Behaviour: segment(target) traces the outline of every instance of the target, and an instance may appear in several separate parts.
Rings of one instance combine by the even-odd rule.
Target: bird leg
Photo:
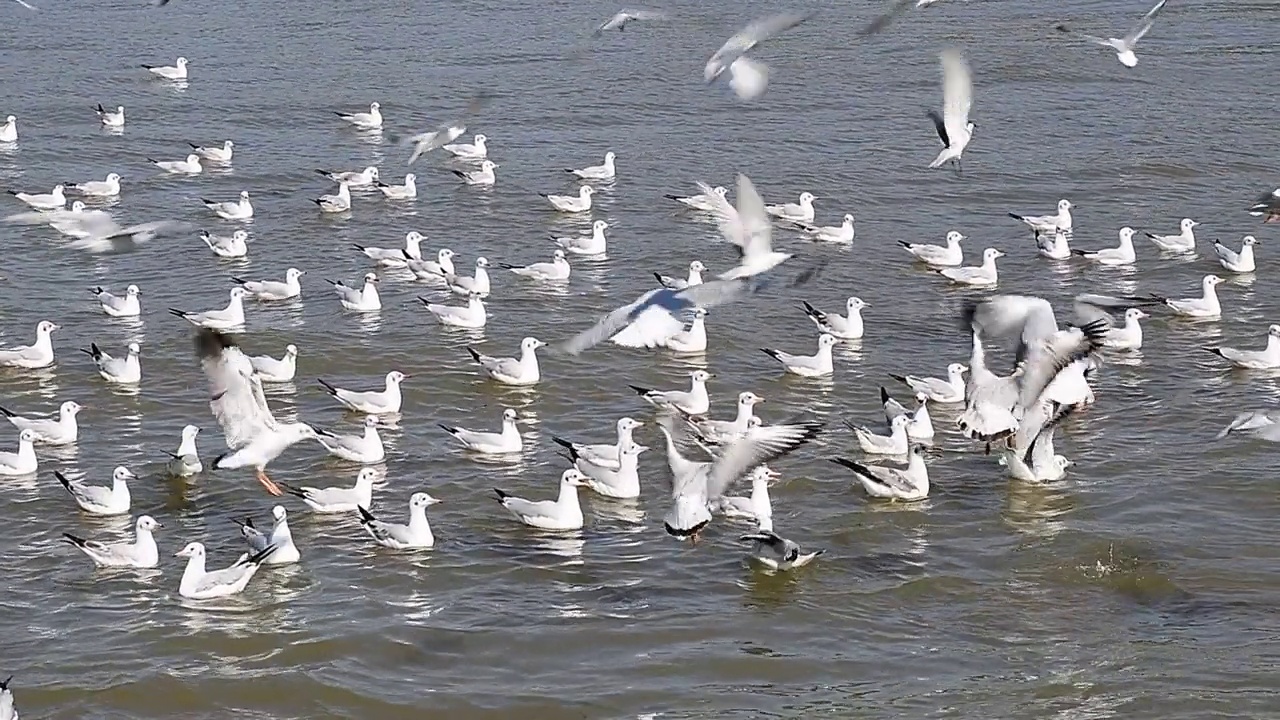
[[[259,468],[256,475],[257,479],[269,493],[275,496],[282,496],[283,492],[278,485],[271,480],[266,474],[264,469]]]

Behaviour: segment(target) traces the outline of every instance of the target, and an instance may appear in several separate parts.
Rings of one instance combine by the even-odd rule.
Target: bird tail
[[[336,397],[338,393],[338,388],[321,378],[317,378],[317,382],[324,387],[327,392],[331,395]]]
[[[443,424],[438,424],[438,426],[448,433],[452,435],[456,435],[458,428],[455,426],[451,426]]]
[[[880,386],[880,395],[882,404],[886,404],[892,399],[890,394],[884,386]]]
[[[774,349],[766,348],[760,348],[761,351],[772,358],[782,363],[782,360],[779,351]]]
[[[481,354],[472,347],[467,347],[467,349],[472,358],[477,362],[481,362]]]
[[[368,510],[362,506],[357,505],[357,511],[359,512],[361,519],[361,524],[368,524],[376,521],[376,517]]]
[[[635,391],[639,395],[643,396],[654,391],[651,389],[633,385],[628,385],[628,387]]]
[[[1011,212],[1006,214],[1010,217],[1025,223],[1025,217]]]
[[[79,548],[84,548],[87,544],[86,540],[70,533],[63,533],[63,540]]]
[[[173,308],[169,308],[168,311],[169,313],[178,317],[185,318],[190,312]]]
[[[802,304],[805,310],[806,314],[814,320],[820,322],[825,322],[826,318],[825,313],[815,308],[806,301],[802,301]]]
[[[499,502],[503,502],[506,498],[511,497],[511,494],[507,492],[497,488],[492,488],[497,496]]]
[[[0,407],[0,412],[6,417],[17,417],[17,414],[1,406]]]
[[[553,442],[563,447],[568,449],[573,450],[573,443],[564,439],[552,435]]]
[[[54,475],[55,477],[65,489],[69,492],[71,491],[71,484],[69,479],[59,471],[54,471]]]

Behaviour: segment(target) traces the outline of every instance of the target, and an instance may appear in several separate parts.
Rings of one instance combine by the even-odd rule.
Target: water
[[[4,481],[0,670],[11,672],[25,718],[406,718],[1109,717],[1257,717],[1273,711],[1277,587],[1268,448],[1245,441],[1203,446],[1238,407],[1270,405],[1280,393],[1275,376],[1227,373],[1203,345],[1258,345],[1276,310],[1270,231],[1242,209],[1274,181],[1274,2],[1206,0],[1170,4],[1128,71],[1105,51],[1055,37],[1057,20],[1100,35],[1124,32],[1146,9],[1144,2],[944,2],[861,44],[853,37],[881,3],[838,4],[760,53],[776,70],[765,101],[745,106],[700,83],[701,62],[748,17],[780,8],[768,3],[666,3],[680,23],[640,25],[589,44],[571,33],[608,17],[615,5],[572,2],[175,2],[158,12],[130,0],[85,5],[46,0],[40,14],[2,5],[0,111],[20,116],[20,149],[0,155],[3,187],[36,190],[121,172],[127,185],[117,213],[133,222],[171,216],[228,233],[197,201],[252,190],[257,208],[249,261],[217,261],[192,237],[156,243],[134,254],[93,259],[50,246],[46,229],[4,229],[3,341],[26,344],[40,318],[61,322],[56,372],[0,375],[3,406],[32,413],[72,398],[86,405],[78,447],[42,453],[39,477]],[[490,487],[550,498],[562,463],[549,436],[605,440],[620,414],[649,415],[625,384],[678,387],[695,362],[603,348],[573,360],[546,358],[537,390],[503,390],[479,379],[464,346],[510,355],[527,333],[556,341],[649,285],[651,270],[680,274],[695,256],[720,271],[734,260],[713,231],[660,198],[702,179],[725,185],[741,169],[776,203],[812,190],[826,225],[850,210],[858,217],[855,251],[813,246],[780,229],[780,245],[831,264],[821,284],[711,313],[711,390],[718,415],[746,388],[769,399],[761,413],[774,422],[802,409],[878,424],[878,387],[891,371],[935,374],[968,352],[955,320],[964,292],[909,264],[896,240],[938,242],[953,227],[969,235],[968,257],[989,245],[1004,249],[1000,289],[1063,299],[1084,289],[1192,295],[1214,264],[1207,240],[1260,236],[1259,276],[1224,285],[1222,322],[1149,321],[1143,351],[1111,357],[1097,380],[1098,405],[1069,423],[1062,450],[1079,463],[1064,482],[1047,487],[1018,486],[951,432],[931,465],[933,497],[913,506],[869,502],[825,456],[855,452],[843,428],[776,466],[786,477],[773,491],[779,530],[828,554],[794,576],[764,576],[742,567],[737,525],[717,521],[695,549],[662,534],[667,469],[652,424],[643,429],[643,498],[633,506],[583,495],[589,525],[581,535],[548,539],[522,529],[493,502]],[[410,373],[401,428],[384,433],[390,452],[374,511],[402,518],[409,493],[424,488],[445,501],[430,513],[441,545],[422,555],[375,550],[352,518],[316,517],[287,500],[303,564],[261,573],[244,596],[210,604],[179,599],[177,549],[198,538],[220,566],[242,551],[229,516],[253,513],[265,522],[272,502],[245,472],[219,472],[183,485],[159,474],[184,422],[197,422],[206,459],[222,449],[185,325],[165,310],[222,306],[231,275],[280,277],[290,264],[307,270],[303,304],[249,308],[248,349],[279,355],[288,341],[302,348],[298,383],[272,392],[275,411],[352,433],[359,428],[311,379],[372,388],[392,368]],[[489,327],[474,336],[437,327],[414,297],[440,294],[391,272],[382,286],[386,310],[372,319],[341,312],[323,278],[356,280],[368,265],[350,244],[396,245],[413,228],[471,258],[521,264],[550,257],[548,235],[584,230],[591,220],[556,217],[533,192],[572,189],[560,169],[596,163],[607,148],[618,152],[621,179],[598,195],[594,216],[614,223],[607,262],[576,262],[568,290],[558,294],[499,272]],[[463,188],[435,156],[417,165],[421,198],[403,207],[361,195],[350,218],[321,217],[307,200],[330,190],[313,168],[352,169],[375,163],[398,181],[407,151],[346,130],[331,113],[381,101],[390,131],[419,131],[447,119],[480,89],[497,96],[472,127],[490,136],[500,180],[492,191]],[[59,534],[124,535],[132,523],[79,516],[50,471],[82,472],[102,482],[117,463],[139,471],[134,507],[163,521],[159,573],[94,572]],[[1007,212],[1048,213],[1060,196],[1077,203],[1077,247],[1112,245],[1119,226],[1172,233],[1183,215],[1201,220],[1202,253],[1184,262],[1160,258],[1142,241],[1137,271],[1044,262]],[[785,379],[757,347],[811,348],[800,299],[835,310],[851,292],[869,301],[867,341],[839,349],[834,383]],[[924,111],[941,103],[937,49],[962,44],[975,71],[977,132],[962,177],[923,169],[938,147]],[[519,409],[529,449],[520,463],[482,463],[461,456],[435,423],[495,428],[503,406]],[[94,342],[116,352],[132,339],[143,343],[144,385],[136,397],[105,387],[78,348]],[[233,170],[184,179],[157,176],[145,158],[170,159],[231,137],[238,147]],[[304,445],[272,465],[278,480],[348,485],[356,471]],[[135,282],[145,291],[142,324],[104,319],[84,288]],[[192,60],[189,87],[152,82],[138,64],[165,64],[181,53]],[[124,135],[102,134],[90,105],[127,106]]]

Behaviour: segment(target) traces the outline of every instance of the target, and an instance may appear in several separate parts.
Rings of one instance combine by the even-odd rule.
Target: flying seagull
[[[961,166],[961,155],[971,140],[975,124],[968,120],[972,102],[972,87],[971,74],[967,63],[959,51],[949,49],[940,53],[943,76],[944,103],[942,115],[931,109],[927,114],[933,121],[944,148],[928,167],[937,168],[954,159],[958,173]]]
[[[1057,25],[1056,29],[1060,32],[1073,35],[1105,47],[1110,47],[1116,52],[1118,60],[1125,66],[1131,68],[1137,65],[1138,59],[1134,51],[1138,41],[1150,31],[1156,16],[1163,8],[1168,0],[1159,0],[1154,7],[1144,15],[1142,21],[1123,38],[1104,38],[1072,31],[1064,24]]]
[[[804,13],[784,13],[768,16],[754,21],[726,41],[707,62],[704,71],[704,78],[707,83],[711,83],[723,74],[726,69],[730,72],[730,88],[743,100],[753,100],[759,97],[767,87],[769,71],[768,66],[745,56],[756,45],[798,25],[812,17],[814,12]]]
[[[593,35],[598,36],[609,30],[625,31],[626,25],[633,21],[653,21],[666,19],[666,14],[660,11],[637,9],[624,9],[617,13],[593,31]]]

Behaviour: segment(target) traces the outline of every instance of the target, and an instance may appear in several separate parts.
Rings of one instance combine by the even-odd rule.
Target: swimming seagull
[[[497,433],[476,431],[449,425],[440,424],[441,428],[463,444],[466,449],[482,454],[501,455],[522,452],[524,443],[517,427],[517,414],[514,409],[508,408],[503,411],[501,431]]]
[[[556,531],[568,531],[581,529],[585,523],[579,502],[578,488],[587,484],[587,477],[573,467],[562,473],[557,500],[532,501],[517,497],[498,488],[494,488],[498,501],[522,523],[538,529]]]
[[[384,183],[379,181],[376,184],[381,193],[388,199],[393,200],[402,200],[413,199],[417,197],[416,181],[416,177],[414,173],[406,173],[402,185],[393,185]]]
[[[3,124],[0,124],[0,143],[15,143],[18,138],[17,126],[16,121],[16,117],[12,115],[8,115]]]
[[[141,312],[139,298],[141,289],[135,284],[130,284],[126,289],[124,295],[114,295],[102,287],[93,287],[90,291],[98,301],[104,313],[111,317],[137,317]]]
[[[690,429],[703,441],[710,444],[720,444],[732,441],[747,432],[750,422],[754,417],[754,406],[766,400],[750,391],[744,391],[738,395],[737,413],[734,419],[729,421],[695,417],[687,419]]]
[[[381,129],[383,122],[383,117],[380,111],[380,103],[376,102],[371,102],[368,112],[344,113],[334,111],[334,114],[338,116],[358,129],[364,130]]]
[[[805,301],[801,301],[807,315],[813,321],[819,332],[828,334],[839,339],[861,339],[864,334],[864,326],[861,311],[870,305],[854,295],[846,300],[846,315],[843,316],[837,313],[828,313],[817,309]]]
[[[563,249],[555,249],[551,262],[534,263],[523,267],[516,266],[509,264],[500,264],[501,267],[521,276],[540,281],[564,281],[569,279],[571,272],[571,266],[567,260]]]
[[[964,402],[966,394],[966,385],[963,374],[969,370],[963,363],[953,363],[947,366],[947,379],[890,374],[891,377],[908,385],[914,392],[925,394],[931,401],[942,404],[950,404]]]
[[[467,296],[478,293],[481,297],[487,296],[491,289],[491,281],[487,269],[489,265],[488,259],[482,256],[475,259],[474,276],[459,275],[455,273],[446,273],[443,278],[451,291],[457,294]]]
[[[371,467],[364,467],[357,473],[354,487],[350,488],[329,487],[321,489],[305,486],[297,487],[283,486],[289,493],[301,498],[317,513],[345,513],[354,512],[361,507],[368,508],[371,503],[373,485],[379,471]]]
[[[969,120],[972,101],[972,80],[968,64],[958,50],[948,49],[940,54],[943,74],[944,102],[942,115],[931,109],[927,114],[933,121],[944,148],[928,167],[937,168],[950,161],[956,162],[957,174],[961,169],[961,155],[971,140],[976,125]]]
[[[163,161],[147,158],[152,163],[165,172],[172,174],[184,174],[191,175],[203,173],[203,167],[200,161],[200,156],[191,152],[183,160],[169,161]]]
[[[605,254],[607,247],[607,240],[604,231],[610,226],[605,220],[595,220],[592,225],[592,231],[590,235],[573,237],[551,237],[552,241],[568,252],[579,255],[592,256],[597,256]]]
[[[337,172],[318,169],[314,171],[337,184],[345,183],[350,187],[364,187],[373,186],[379,179],[379,172],[376,166],[368,166],[362,170],[356,171]]]
[[[877,434],[864,426],[855,425],[846,420],[844,424],[852,431],[860,447],[864,453],[876,455],[905,455],[909,448],[909,438],[907,429],[912,419],[907,415],[902,414],[893,418],[890,424],[891,433],[887,436]]]
[[[853,214],[845,214],[841,226],[816,226],[803,222],[796,222],[800,227],[815,240],[824,242],[845,243],[851,243],[855,238],[854,219]]]
[[[78,480],[71,480],[58,471],[54,471],[55,477],[84,511],[90,514],[108,516],[128,513],[131,506],[131,498],[127,483],[131,479],[137,479],[137,476],[124,466],[114,468],[111,487],[86,485]],[[36,469],[32,466],[31,473]]]
[[[948,231],[945,239],[947,244],[943,246],[929,244],[911,243],[899,240],[898,243],[917,259],[933,267],[953,267],[961,265],[963,261],[963,252],[959,242],[965,239],[964,235],[957,231]]]
[[[652,21],[663,20],[667,17],[665,13],[658,11],[639,9],[624,9],[614,15],[594,30],[593,35],[597,37],[610,30],[625,31],[626,24],[636,21]]]
[[[1147,313],[1137,307],[1127,309],[1124,315],[1125,321],[1123,325],[1109,329],[1100,342],[1103,347],[1114,349],[1137,350],[1141,348],[1143,341],[1143,332],[1140,324],[1140,320],[1151,317]]]
[[[0,476],[17,476],[28,475],[36,472],[38,468],[38,458],[34,450],[35,434],[32,430],[24,429],[18,435],[18,448],[16,452],[0,452]]]
[[[293,344],[287,344],[284,356],[278,360],[269,355],[250,356],[249,360],[254,370],[263,382],[285,383],[293,380],[296,374],[296,363],[299,349]]]
[[[1280,222],[1280,187],[1268,193],[1265,193],[1259,197],[1249,209],[1250,213],[1255,216],[1264,216],[1264,223],[1269,223]],[[12,123],[13,119],[11,115],[9,119]]]
[[[818,337],[817,350],[814,355],[794,355],[770,348],[761,348],[762,352],[781,363],[786,372],[803,377],[819,377],[832,375],[834,371],[832,350],[837,341],[835,337],[827,333],[823,333]]]
[[[28,193],[11,190],[6,192],[36,210],[55,210],[65,207],[66,201],[63,184],[58,184],[48,193]]]
[[[670,194],[663,195],[668,199],[674,200],[692,209],[712,213],[717,212],[717,208],[726,201],[727,189],[721,186],[711,188],[703,183],[699,183],[700,188],[709,188],[709,192],[705,191],[691,196],[681,196]]]
[[[114,197],[119,195],[121,191],[120,181],[122,177],[116,173],[109,173],[103,181],[90,181],[83,183],[67,184],[66,189],[75,191],[86,197]]]
[[[487,136],[483,134],[475,134],[472,143],[457,143],[444,145],[443,149],[453,155],[455,158],[474,161],[483,160],[487,158]]]
[[[456,270],[452,258],[456,255],[450,248],[442,248],[438,251],[436,260],[428,260],[424,259],[414,260],[406,249],[403,255],[406,267],[420,280],[442,280],[446,275],[455,274]]]
[[[453,170],[452,172],[464,181],[467,185],[484,186],[491,186],[495,184],[496,180],[495,168],[499,167],[498,164],[486,159],[480,163],[480,169],[472,171]]]
[[[883,385],[880,389],[883,412],[887,422],[891,424],[896,417],[901,416],[907,417],[909,421],[906,428],[908,437],[911,440],[927,442],[931,440],[935,433],[928,407],[929,394],[917,391],[914,396],[919,404],[914,411],[908,409],[896,400],[891,397],[887,389]]]
[[[780,477],[780,473],[772,470],[763,464],[750,473],[751,493],[749,497],[723,496],[712,502],[712,511],[717,512],[728,518],[744,519],[756,523],[758,530],[765,531],[772,529],[772,505],[768,489],[771,480]]]
[[[690,373],[691,383],[689,391],[678,390],[662,391],[634,385],[627,385],[648,402],[658,407],[672,407],[685,415],[693,416],[707,413],[710,405],[706,382],[714,376],[705,370],[698,369]]]
[[[645,424],[629,417],[623,417],[616,422],[616,442],[611,444],[588,444],[574,443],[558,437],[553,436],[552,440],[557,444],[568,449],[572,452],[574,461],[586,463],[607,469],[616,470],[620,467],[619,456],[621,449],[633,443],[633,431]]]
[[[694,308],[691,321],[688,327],[662,341],[661,346],[680,354],[696,354],[705,353],[708,344],[705,324],[706,310],[702,308]],[[617,343],[618,335],[612,340]]]
[[[791,203],[766,205],[765,209],[768,214],[781,219],[801,223],[809,223],[814,219],[815,211],[813,203],[817,197],[808,192],[801,192],[798,203]]]
[[[1185,299],[1179,299],[1159,298],[1164,304],[1172,309],[1178,315],[1194,318],[1215,319],[1221,317],[1221,308],[1215,287],[1225,281],[1216,275],[1206,275],[1202,280],[1202,297]]]
[[[830,458],[830,461],[851,470],[869,496],[890,500],[917,501],[928,497],[930,487],[927,466],[924,460],[924,445],[916,444],[910,447],[906,468],[898,468],[863,464],[843,458]]]
[[[347,310],[359,312],[375,312],[380,310],[382,306],[377,287],[379,279],[375,273],[369,272],[364,275],[362,287],[358,288],[345,285],[342,281],[328,280],[333,286],[343,308]]]
[[[106,110],[100,102],[95,109],[102,125],[109,128],[122,128],[125,123],[125,111],[124,106],[118,106],[115,111]]]
[[[380,265],[391,267],[407,267],[407,260],[422,260],[420,243],[427,238],[416,231],[409,231],[405,237],[405,249],[391,248],[371,247],[353,243],[353,247]]]
[[[136,343],[130,343],[127,347],[127,353],[122,359],[111,356],[94,343],[90,343],[90,349],[86,350],[82,348],[81,351],[89,355],[97,367],[99,375],[105,380],[111,383],[122,384],[138,384],[141,379],[140,354],[140,346]]]
[[[1073,253],[1069,243],[1067,234],[1059,229],[1055,229],[1052,237],[1040,235],[1035,238],[1038,254],[1052,260],[1065,260],[1070,258]]]
[[[425,492],[417,492],[411,495],[409,502],[409,520],[407,524],[390,523],[380,520],[367,509],[363,507],[358,507],[361,525],[376,542],[385,547],[398,550],[430,548],[434,546],[435,540],[426,515],[427,507],[442,502]]]
[[[739,537],[739,542],[753,542],[754,546],[748,558],[774,571],[787,571],[805,566],[824,553],[823,549],[806,552],[798,543],[778,535],[771,529],[762,529]]]
[[[655,272],[654,276],[663,287],[675,290],[680,290],[703,283],[702,273],[707,270],[705,266],[701,261],[694,260],[689,265],[687,278],[683,279],[659,274]]]
[[[221,570],[205,571],[206,550],[200,542],[191,542],[174,556],[188,558],[179,586],[179,594],[185,597],[199,600],[225,597],[237,594],[243,591],[267,557],[275,551],[275,547],[269,547],[251,556],[243,555],[232,565]]]
[[[1280,368],[1280,325],[1273,324],[1268,327],[1267,344],[1263,350],[1245,350],[1223,347],[1210,347],[1206,349],[1225,359],[1234,367],[1244,369],[1273,369]]]
[[[1016,219],[1025,224],[1033,230],[1037,238],[1042,233],[1054,232],[1059,229],[1069,234],[1072,230],[1073,222],[1071,210],[1074,207],[1071,202],[1065,199],[1060,199],[1057,205],[1057,211],[1056,215],[1036,216],[1025,216],[1013,213],[1008,213],[1009,217]]]
[[[18,711],[15,704],[13,694],[9,687],[13,677],[12,675],[0,683],[0,720],[19,720]],[[22,0],[16,0],[21,4],[30,9],[34,10],[37,9]]]
[[[1215,239],[1213,247],[1220,264],[1229,272],[1240,273],[1253,273],[1256,269],[1254,254],[1254,247],[1258,242],[1254,236],[1248,235],[1243,238],[1241,251],[1237,252],[1230,249]]]
[[[8,422],[20,431],[31,430],[35,435],[34,442],[46,445],[61,446],[75,443],[78,437],[77,415],[83,408],[75,401],[66,401],[60,405],[56,418],[42,418],[19,415],[0,405],[0,412]]]
[[[943,268],[934,270],[954,283],[975,286],[995,286],[998,282],[998,276],[996,264],[996,259],[1004,257],[1005,253],[993,248],[987,248],[983,254],[983,262],[981,266],[972,267]]]
[[[1143,17],[1140,23],[1135,27],[1123,38],[1103,38],[1072,31],[1064,24],[1057,25],[1056,29],[1060,32],[1076,35],[1081,38],[1100,45],[1111,48],[1116,52],[1118,60],[1125,66],[1131,68],[1137,65],[1138,59],[1134,51],[1137,43],[1148,33],[1154,22],[1155,17],[1165,5],[1168,0],[1159,0]]]
[[[591,166],[580,169],[566,169],[565,172],[571,173],[584,180],[613,180],[616,175],[616,169],[615,164],[616,154],[612,151],[607,151],[604,156],[603,163],[599,165]]]
[[[332,397],[352,411],[374,415],[395,414],[400,412],[402,401],[401,383],[410,376],[396,370],[386,373],[384,390],[375,391],[355,391],[337,387],[322,379],[316,379],[319,383]]]
[[[291,267],[286,270],[284,281],[268,280],[246,280],[232,275],[231,280],[245,289],[247,293],[256,299],[265,302],[287,300],[301,296],[301,288],[299,278],[307,272]]]
[[[382,463],[385,459],[385,448],[377,429],[379,422],[376,415],[368,415],[363,422],[364,430],[361,435],[347,435],[323,434],[317,439],[331,455],[354,463],[370,465]]]
[[[210,408],[223,431],[229,451],[217,457],[212,464],[212,469],[254,468],[259,482],[272,494],[279,495],[283,492],[265,473],[265,466],[294,444],[305,439],[317,439],[317,430],[304,423],[282,423],[274,417],[264,396],[261,381],[232,337],[213,330],[201,329],[195,335],[195,351],[209,382]]]
[[[99,567],[144,569],[157,567],[159,559],[158,549],[153,535],[154,531],[163,526],[148,515],[141,515],[135,523],[135,538],[133,542],[104,543],[100,541],[85,539],[70,533],[62,533],[67,542],[81,551]],[[0,718],[6,717],[0,712]]]
[[[638,456],[649,449],[629,440],[617,450],[615,467],[607,467],[593,463],[582,457],[572,445],[568,445],[569,451],[568,459],[574,463],[574,468],[585,476],[584,486],[603,496],[618,499],[634,499],[640,497],[640,484],[638,474]]]
[[[56,324],[46,320],[37,324],[35,342],[29,346],[18,346],[0,349],[0,366],[27,369],[36,369],[48,367],[54,364],[55,358],[50,335],[61,327]]]
[[[229,302],[226,308],[201,312],[193,312],[170,308],[170,313],[185,320],[198,327],[214,330],[223,330],[242,329],[245,323],[245,317],[243,307],[243,298],[248,294],[243,287],[233,287],[229,292]]]
[[[783,13],[769,16],[755,20],[729,39],[709,58],[704,69],[704,79],[709,85],[728,69],[731,75],[730,86],[740,99],[753,100],[759,97],[767,87],[769,70],[766,64],[746,58],[746,53],[753,49],[756,45],[798,25],[812,17],[814,13]]]
[[[340,213],[349,211],[351,208],[351,197],[347,181],[340,181],[336,194],[326,194],[312,200],[319,207],[322,212],[331,213]]]
[[[539,193],[539,195],[545,198],[559,211],[569,213],[577,213],[590,211],[592,204],[593,187],[589,185],[581,185],[577,196]]]
[[[502,384],[516,386],[527,386],[537,384],[540,379],[540,373],[536,351],[547,344],[533,337],[525,337],[521,342],[521,353],[519,358],[500,358],[484,355],[469,346],[467,349],[473,359],[479,364],[486,375]]]
[[[1189,218],[1183,218],[1179,224],[1180,232],[1175,235],[1157,235],[1149,232],[1145,233],[1160,250],[1166,252],[1187,254],[1195,252],[1195,242],[1194,228],[1200,224]]]
[[[468,329],[476,329],[484,327],[487,321],[487,312],[479,292],[473,292],[468,297],[468,304],[462,307],[433,303],[422,297],[418,298],[442,325]]]
[[[248,233],[243,230],[237,230],[229,236],[216,236],[202,230],[199,237],[215,255],[222,258],[238,258],[245,257],[248,253]]]
[[[157,77],[168,80],[185,80],[189,77],[187,68],[188,62],[187,58],[183,57],[178,57],[173,66],[156,66],[143,64],[142,67]]]
[[[196,442],[196,438],[201,429],[194,425],[185,425],[182,431],[180,444],[176,452],[166,453],[171,457],[166,466],[166,472],[175,477],[188,477],[203,471],[203,465],[199,457]]]
[[[1131,227],[1122,227],[1119,232],[1119,245],[1115,248],[1105,248],[1097,251],[1073,250],[1072,252],[1086,259],[1110,266],[1131,265],[1136,261],[1136,253],[1132,243],[1134,231]],[[1060,230],[1056,233],[1062,235]]]
[[[255,527],[251,517],[246,517],[243,522],[232,519],[240,528],[241,533],[252,552],[259,553],[270,547],[274,550],[263,560],[263,564],[276,565],[296,563],[300,560],[300,554],[293,540],[287,519],[287,510],[281,505],[277,505],[272,508],[274,523],[270,533],[264,533]]]
[[[248,191],[241,191],[238,200],[233,202],[216,202],[201,198],[202,203],[221,218],[231,220],[243,220],[251,218],[254,212]]]
[[[215,146],[202,146],[188,142],[193,151],[203,159],[206,160],[219,163],[227,163],[232,160],[234,152],[234,144],[232,140],[226,140],[221,147]]]

